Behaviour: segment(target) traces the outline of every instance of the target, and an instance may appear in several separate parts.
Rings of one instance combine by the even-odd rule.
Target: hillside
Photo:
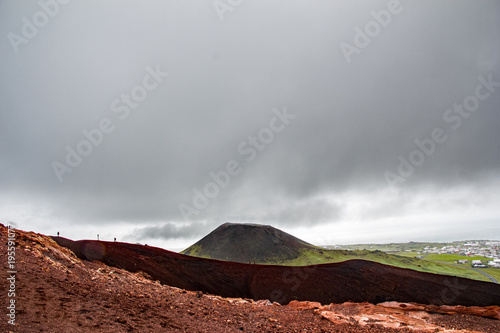
[[[490,281],[486,276],[477,271],[472,270],[466,267],[459,267],[436,262],[386,253],[378,250],[373,251],[365,250],[330,250],[315,246],[269,225],[225,223],[188,248],[180,253],[183,254],[203,258],[207,258],[244,263],[269,264],[287,266],[302,266],[335,263],[356,259],[366,260],[387,265],[424,272],[467,278],[483,281]]]
[[[131,332],[198,332],[202,333],[223,332],[297,332],[310,331],[366,333],[399,332],[382,328],[364,328],[356,324],[345,324],[337,325],[312,312],[285,306],[272,305],[267,301],[255,302],[251,300],[225,298],[200,292],[186,290],[160,284],[142,271],[132,272],[99,262],[80,259],[69,249],[59,245],[49,236],[12,229],[16,239],[15,254],[16,269],[15,297],[15,310],[12,314],[15,325],[8,323],[7,308],[9,300],[7,274],[7,238],[7,228],[0,224],[0,255],[3,272],[0,288],[3,294],[0,299],[3,310],[0,322],[0,332],[20,333],[43,332],[85,333],[90,332],[114,333]],[[498,320],[469,316],[492,332]],[[443,315],[435,318],[439,322],[452,325]],[[132,262],[140,260],[140,254],[130,257]],[[84,252],[96,255],[90,248]],[[466,328],[470,326],[464,321],[462,326]]]
[[[397,267],[410,269],[418,271],[446,275],[455,276],[477,280],[490,282],[490,279],[484,275],[465,266],[463,267],[455,266],[444,263],[437,262],[393,254],[388,254],[382,251],[356,250],[352,251],[344,250],[329,250],[318,248],[303,250],[300,256],[292,260],[277,261],[275,264],[290,266],[299,266],[320,264],[341,262],[346,260],[359,259],[366,260]]]
[[[479,306],[495,305],[500,303],[500,285],[485,282],[420,272],[381,264],[363,260],[352,260],[336,263],[301,267],[247,264],[194,257],[180,254],[155,247],[116,242],[92,241],[73,241],[59,237],[52,237],[57,243],[70,249],[82,260],[97,260],[105,264],[134,272],[142,271],[163,284],[194,291],[198,290],[227,297],[251,298],[255,300],[268,299],[285,305],[293,300],[316,301],[325,304],[351,301],[377,303],[385,301],[414,302],[424,304],[437,304]],[[440,297],[450,289],[450,282],[454,297]]]
[[[241,264],[189,257],[152,247],[117,242],[77,241],[10,229],[8,235],[15,234],[15,325],[8,324],[6,318],[0,322],[1,332],[210,332],[326,332],[349,333],[457,332],[466,333],[495,333],[500,331],[500,306],[477,307],[446,306],[390,302],[376,304],[348,302],[332,304],[303,301],[292,301],[286,306],[265,299],[257,301],[247,298],[226,298],[201,291],[210,285],[217,295],[230,290],[260,294],[259,298],[291,294],[300,299],[309,294],[314,298],[323,293],[353,299],[372,293],[421,294],[425,297],[434,296],[438,304],[452,302],[486,304],[488,298],[497,303],[499,292],[495,285],[459,279],[446,280],[441,277],[405,270],[388,268],[361,261],[353,261],[339,265],[325,265],[298,268]],[[0,224],[0,253],[7,253],[7,228]],[[192,291],[172,287],[167,284],[169,278],[172,283],[185,283]],[[0,300],[5,310],[8,300],[6,292]],[[7,278],[0,285],[5,291],[9,288]],[[1,266],[7,272],[7,256]]]
[[[289,234],[278,229],[268,225],[225,223],[220,226],[199,241],[180,253],[198,257],[231,261],[245,263],[251,262],[260,263],[275,263],[293,260],[299,258],[304,251],[317,248],[316,247]]]

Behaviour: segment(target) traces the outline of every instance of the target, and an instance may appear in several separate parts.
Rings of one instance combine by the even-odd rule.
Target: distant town
[[[477,241],[473,242],[469,242],[459,243],[455,245],[450,245],[439,247],[435,246],[433,247],[427,246],[421,251],[424,255],[420,256],[423,257],[427,254],[456,254],[469,257],[474,256],[479,256],[491,259],[486,262],[479,260],[471,260],[471,264],[473,267],[484,268],[491,267],[496,268],[500,268],[500,254],[499,249],[500,245],[500,241]],[[460,259],[456,262],[460,264],[465,264],[469,263],[469,259]]]
[[[470,240],[468,241],[459,241],[440,243],[418,242],[401,243],[379,244],[332,245],[326,246],[323,248],[331,249],[354,250],[369,250],[373,251],[377,250],[392,254],[396,254],[408,256],[412,255],[417,258],[423,259],[430,255],[450,255],[444,257],[453,258],[454,262],[458,264],[467,264],[477,268],[500,268],[500,241],[496,240]]]

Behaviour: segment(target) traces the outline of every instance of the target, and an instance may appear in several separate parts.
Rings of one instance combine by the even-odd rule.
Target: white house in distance
[[[471,267],[472,265],[472,267],[481,268],[487,268],[488,266],[482,263],[481,260],[474,260],[473,259]]]
[[[488,265],[491,267],[496,268],[500,268],[500,259],[495,259],[493,260],[488,262]]]

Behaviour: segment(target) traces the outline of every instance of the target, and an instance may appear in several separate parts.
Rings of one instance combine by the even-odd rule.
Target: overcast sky
[[[14,222],[18,228],[76,239],[102,239],[146,243],[171,249],[183,249],[226,221],[270,224],[317,245],[371,242],[439,241],[469,239],[500,239],[500,38],[500,3],[496,1],[335,1],[303,0],[207,1],[203,0],[156,1],[46,0],[36,1],[3,0],[0,5],[0,223]]]

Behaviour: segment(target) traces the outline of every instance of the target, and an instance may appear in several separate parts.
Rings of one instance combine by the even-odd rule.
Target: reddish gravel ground
[[[248,299],[232,299],[163,285],[141,272],[133,273],[95,261],[80,260],[69,250],[56,244],[50,237],[16,230],[15,266],[16,270],[16,326],[10,325],[7,321],[8,290],[7,243],[7,229],[1,226],[0,249],[2,265],[1,302],[4,313],[0,322],[0,332],[213,332],[395,332],[428,332],[428,330],[413,330],[409,328],[389,329],[376,322],[363,326],[354,320],[349,323],[336,324],[319,314],[320,309],[309,306],[283,306],[265,301],[256,301]],[[499,320],[469,315],[453,314],[429,314],[428,319],[441,328],[436,331],[453,328],[471,331],[493,333],[500,332]],[[337,312],[353,311],[352,305],[332,304]]]

